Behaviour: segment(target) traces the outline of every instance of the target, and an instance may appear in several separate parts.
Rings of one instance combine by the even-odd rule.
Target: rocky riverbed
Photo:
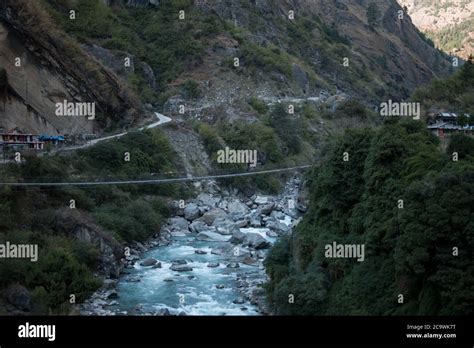
[[[118,280],[107,279],[101,289],[79,307],[83,315],[252,315],[267,314],[263,285],[267,280],[263,262],[272,244],[280,237],[291,232],[292,227],[297,224],[305,208],[296,203],[302,180],[296,174],[286,185],[282,193],[276,196],[255,195],[249,198],[221,189],[214,183],[208,183],[196,199],[185,202],[174,201],[175,214],[155,237],[145,244],[135,243],[123,261],[125,265]]]

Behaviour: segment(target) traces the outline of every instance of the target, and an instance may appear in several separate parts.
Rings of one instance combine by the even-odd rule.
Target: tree
[[[371,29],[374,29],[378,24],[379,18],[381,17],[381,13],[376,3],[371,2],[367,10],[367,18],[368,24]]]
[[[466,115],[462,114],[458,116],[457,123],[461,126],[465,126],[469,124],[469,119]]]
[[[284,107],[283,104],[277,104],[271,113],[270,126],[275,129],[275,131],[279,137],[284,143],[288,150],[288,154],[298,154],[301,150],[301,141],[299,137],[301,133],[302,129],[301,123],[297,120],[289,116]]]
[[[463,66],[461,71],[461,75],[462,81],[467,85],[471,85],[474,81],[474,58],[471,54],[468,59],[464,65]]]

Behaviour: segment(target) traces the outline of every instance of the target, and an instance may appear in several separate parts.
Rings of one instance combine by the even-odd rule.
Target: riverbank
[[[267,279],[263,263],[270,247],[280,237],[289,233],[302,214],[303,208],[296,203],[301,185],[299,174],[289,180],[280,194],[275,196],[256,195],[248,198],[220,188],[213,182],[208,182],[195,200],[173,202],[174,214],[154,237],[145,244],[135,243],[130,249],[130,253],[123,259],[124,265],[119,280],[106,279],[102,288],[79,307],[82,315],[255,315],[268,314],[263,286]]]

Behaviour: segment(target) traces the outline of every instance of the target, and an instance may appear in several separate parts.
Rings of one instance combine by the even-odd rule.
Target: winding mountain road
[[[85,144],[77,147],[74,147],[74,149],[83,148],[92,146],[100,142],[113,139],[117,139],[129,133],[131,131],[129,131],[109,136],[104,137],[95,139],[89,141]],[[141,131],[154,128],[161,125],[165,124],[171,121],[172,119],[164,115],[157,112],[155,112],[155,114],[158,119],[158,121],[143,127],[142,127],[137,130]]]

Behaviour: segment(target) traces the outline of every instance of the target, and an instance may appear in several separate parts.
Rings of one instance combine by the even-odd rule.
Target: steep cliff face
[[[130,91],[118,80],[116,76],[101,65],[70,38],[56,27],[37,1],[16,1],[11,0],[0,3],[0,65],[6,76],[7,84],[3,90],[0,108],[0,126],[6,130],[18,128],[25,132],[54,134],[58,133],[69,134],[82,134],[99,133],[108,127],[122,127],[136,122],[140,116],[140,104]],[[65,100],[69,102],[82,102],[95,103],[96,116],[92,121],[86,117],[73,117],[55,116],[55,104]]]

